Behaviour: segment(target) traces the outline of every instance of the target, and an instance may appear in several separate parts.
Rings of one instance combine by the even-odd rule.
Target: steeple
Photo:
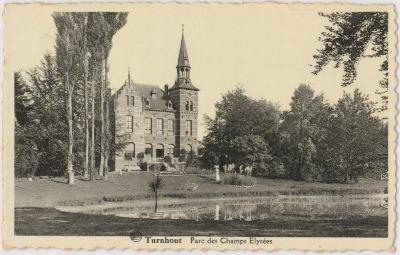
[[[131,77],[130,68],[128,68],[128,76],[126,82],[125,80],[125,84],[129,86],[134,85],[134,83]]]
[[[130,87],[131,76],[130,75],[130,68],[128,68],[128,83]]]
[[[178,61],[177,68],[182,67],[190,67],[186,45],[184,35],[184,25],[182,25],[182,33],[180,49]]]
[[[179,53],[177,67],[176,65],[177,73],[177,78],[174,85],[170,90],[178,89],[182,88],[192,90],[199,90],[191,84],[190,72],[191,68],[189,62],[188,54],[187,52],[185,39],[184,34],[184,28],[182,24],[182,32],[180,48]]]

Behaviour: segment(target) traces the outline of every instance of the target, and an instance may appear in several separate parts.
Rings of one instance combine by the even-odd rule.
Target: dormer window
[[[150,101],[147,97],[145,100],[145,104],[147,108],[148,107],[150,106]]]
[[[156,92],[154,88],[151,92],[151,97],[154,98],[156,97]]]
[[[167,104],[168,108],[168,109],[172,109],[172,102],[170,101],[169,100]]]

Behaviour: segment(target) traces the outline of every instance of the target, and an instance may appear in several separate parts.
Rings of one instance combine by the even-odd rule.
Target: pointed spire
[[[184,27],[182,24],[182,35],[179,54],[178,61],[178,63],[176,67],[177,71],[177,77],[174,84],[168,91],[173,91],[177,89],[186,89],[198,91],[200,89],[198,89],[191,83],[190,72],[191,68],[189,62],[189,61],[184,35]]]
[[[182,25],[182,35],[180,49],[178,61],[178,63],[177,67],[190,67],[187,51],[186,46],[184,35],[184,25]]]
[[[128,83],[130,87],[131,78],[130,73],[130,69],[128,66]]]

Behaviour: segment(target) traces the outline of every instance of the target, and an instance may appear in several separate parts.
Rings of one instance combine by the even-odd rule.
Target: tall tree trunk
[[[84,28],[85,26],[84,35],[84,52],[83,56],[84,58],[84,91],[85,95],[84,95],[85,117],[85,148],[84,177],[86,178],[88,177],[89,165],[89,139],[88,110],[88,90],[87,86],[88,66],[88,58],[89,58],[87,50],[87,34],[86,32],[88,17],[89,16],[85,15]]]
[[[105,181],[107,179],[107,175],[109,171],[109,163],[108,165],[110,150],[110,141],[109,112],[109,100],[110,100],[108,88],[108,56],[109,55],[105,56],[105,63],[104,67],[105,67],[104,73],[105,71],[105,76],[104,80],[105,84],[105,130],[105,141],[104,168],[104,177]]]
[[[105,90],[104,92],[105,84],[104,79],[105,63],[105,55],[103,50],[103,56],[101,72],[101,76],[100,97],[100,110],[101,124],[100,149],[100,162],[99,175],[102,176],[104,175],[104,169],[105,163],[104,165],[105,159],[105,126],[104,105],[104,101]]]
[[[158,205],[158,193],[156,189],[155,194],[155,207],[154,211],[156,214],[158,207],[157,209]]]
[[[95,149],[94,151],[95,143],[95,81],[93,81],[91,87],[91,134],[90,153],[90,179],[92,181],[94,180],[95,166]]]
[[[69,80],[67,76],[67,82],[66,80],[68,90],[67,103],[67,112],[68,132],[68,151],[67,166],[68,180],[68,184],[74,184],[74,180],[73,161],[73,145],[74,141],[73,132],[72,108],[72,90],[70,89]]]
[[[85,69],[84,80],[84,86],[85,94],[84,98],[85,110],[85,149],[84,176],[86,178],[88,177],[89,167],[89,134],[88,115],[88,98],[87,79],[87,72]]]

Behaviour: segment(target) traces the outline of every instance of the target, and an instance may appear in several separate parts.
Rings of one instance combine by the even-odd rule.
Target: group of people
[[[225,174],[238,174],[248,176],[252,176],[253,166],[251,165],[244,165],[246,164],[239,165],[235,165],[235,163],[231,163],[229,164],[224,164],[222,167],[223,170]],[[220,167],[219,165],[215,165],[214,168],[215,170],[220,169]]]

